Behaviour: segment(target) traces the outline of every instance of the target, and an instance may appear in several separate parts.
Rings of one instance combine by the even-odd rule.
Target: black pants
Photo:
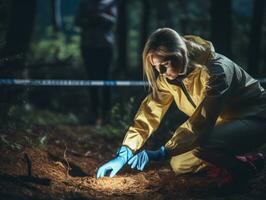
[[[236,158],[237,155],[248,153],[265,144],[266,140],[266,120],[257,118],[248,118],[244,119],[233,120],[220,125],[216,126],[213,130],[204,140],[201,144],[195,154],[198,158],[220,167],[226,168],[233,171],[237,171],[241,167],[241,163]]]
[[[109,79],[109,74],[111,63],[112,63],[113,51],[112,47],[98,48],[81,47],[82,56],[84,61],[85,66],[87,70],[88,79],[93,80],[105,80]],[[90,120],[93,121],[100,117],[101,118],[102,118],[106,117],[108,112],[110,109],[110,88],[108,87],[98,87],[94,86],[96,87],[92,87],[89,89],[90,95]]]

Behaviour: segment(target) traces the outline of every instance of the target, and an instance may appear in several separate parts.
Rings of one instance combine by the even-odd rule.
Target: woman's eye
[[[161,64],[160,66],[159,64],[159,70],[160,74],[164,74],[167,70],[168,69],[164,66],[166,65]]]

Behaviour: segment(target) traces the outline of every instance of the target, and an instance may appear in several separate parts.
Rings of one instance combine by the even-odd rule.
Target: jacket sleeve
[[[158,91],[156,96],[150,94],[145,98],[141,104],[139,109],[135,116],[133,123],[129,128],[125,136],[123,141],[123,145],[128,146],[134,152],[140,149],[149,137],[158,127],[164,115],[173,101],[173,95],[168,91],[165,83],[162,83],[166,80],[159,76],[157,80]]]
[[[167,142],[165,146],[170,156],[178,155],[186,152],[191,150],[200,144],[199,142],[203,141],[206,136],[206,134],[210,133],[215,125],[216,121],[229,97],[230,96],[233,85],[234,68],[220,63],[212,63],[208,71],[208,79],[204,83],[205,97],[188,120],[181,125],[176,131],[172,138]]]

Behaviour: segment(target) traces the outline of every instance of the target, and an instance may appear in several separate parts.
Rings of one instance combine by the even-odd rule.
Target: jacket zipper
[[[180,80],[181,89],[182,89],[185,95],[188,100],[192,105],[196,110],[196,105],[192,99],[185,86],[182,80]]]

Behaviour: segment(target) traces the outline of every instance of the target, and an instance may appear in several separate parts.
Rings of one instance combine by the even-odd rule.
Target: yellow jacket
[[[251,116],[266,118],[266,93],[258,81],[254,79],[236,64],[224,56],[214,52],[214,49],[211,43],[196,36],[185,36],[186,40],[191,40],[204,46],[206,50],[198,53],[196,49],[188,49],[193,56],[192,61],[195,69],[183,79],[172,83],[160,74],[157,79],[158,91],[157,98],[150,94],[144,99],[134,119],[133,123],[129,128],[123,141],[123,145],[127,146],[135,152],[141,148],[150,136],[157,128],[164,115],[174,100],[179,109],[189,116],[188,120],[183,123],[176,131],[172,138],[164,145],[172,157],[196,148],[199,140],[203,138],[206,133],[209,133],[216,124],[226,121]]]

